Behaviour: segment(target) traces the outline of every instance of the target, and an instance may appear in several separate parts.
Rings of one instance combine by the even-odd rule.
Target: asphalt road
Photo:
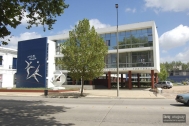
[[[175,102],[175,99],[123,99],[85,98],[54,98],[32,97],[4,97],[0,96],[0,126],[134,126],[145,126],[174,125],[176,126],[189,125],[189,107],[183,105],[183,104]],[[186,123],[163,123],[163,114],[186,114]]]

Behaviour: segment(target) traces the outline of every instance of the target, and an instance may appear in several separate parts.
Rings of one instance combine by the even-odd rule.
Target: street
[[[151,125],[181,125],[189,125],[189,107],[185,106],[181,103],[177,103],[174,99],[130,99],[92,98],[56,98],[34,97],[18,97],[0,96],[0,125],[3,126],[57,126],[104,126],[119,126],[138,125],[142,126]],[[186,123],[163,123],[163,114],[186,114]]]

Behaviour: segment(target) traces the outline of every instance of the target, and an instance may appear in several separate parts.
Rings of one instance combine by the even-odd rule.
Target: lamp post
[[[118,48],[119,50],[118,37],[118,4],[115,4],[115,6],[117,10],[117,34],[116,38],[117,44],[117,97],[119,97],[119,55]]]

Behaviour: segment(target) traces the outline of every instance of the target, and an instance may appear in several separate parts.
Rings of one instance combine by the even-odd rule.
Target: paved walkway
[[[149,91],[151,89],[147,89],[143,90],[145,89],[132,90],[122,89],[124,90],[119,90],[119,98],[128,98],[133,99],[131,98],[138,99],[161,99],[166,98],[163,95],[159,94]],[[85,93],[87,98],[117,98],[117,90],[115,89],[108,90],[106,89],[96,90],[96,89],[94,90],[84,90],[84,94]],[[44,96],[44,93],[35,93],[19,92],[0,92],[0,96]],[[72,91],[72,93],[78,93],[79,95],[79,91]],[[63,93],[67,93],[69,92],[65,92]]]
[[[148,90],[119,90],[119,98],[139,98],[139,99],[145,98],[149,99],[148,98],[154,99],[159,98],[165,98],[165,97],[159,94],[152,92]],[[117,98],[117,90],[86,90],[83,92],[89,94],[85,97],[102,97]]]

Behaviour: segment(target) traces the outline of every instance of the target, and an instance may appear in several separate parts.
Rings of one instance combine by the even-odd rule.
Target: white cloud
[[[179,26],[169,31],[168,31],[161,35],[159,39],[160,45],[163,49],[169,49],[174,48],[176,47],[185,45],[189,40],[189,27],[187,26],[179,25]]]
[[[168,55],[170,56],[161,57],[160,60],[162,62],[167,62],[165,61],[169,62],[176,61],[180,61],[184,63],[185,63],[189,62],[189,57],[188,59],[189,51],[189,47],[186,51],[179,52],[175,55],[173,56]]]
[[[109,24],[105,24],[101,23],[98,19],[91,19],[89,20],[90,26],[94,26],[95,28],[96,29],[109,27],[111,26]]]
[[[149,8],[159,9],[157,10],[161,11],[172,11],[177,12],[189,10],[189,0],[144,0],[145,2],[145,6]]]
[[[8,45],[2,45],[5,47],[10,48],[17,49],[18,40],[19,41],[31,39],[38,38],[42,37],[41,36],[41,35],[35,32],[24,32],[26,33],[22,33],[18,36],[13,36],[10,38],[10,36],[5,38],[5,40],[10,39],[10,40],[9,42],[8,40]]]
[[[131,12],[135,13],[136,11],[136,9],[135,8],[131,9],[132,8],[126,8],[125,12]]]
[[[23,19],[21,21],[21,25],[27,26],[28,25],[27,21],[30,21],[28,20],[30,19],[25,16],[29,14],[28,12],[23,12]],[[37,17],[37,14],[35,14],[34,17]],[[38,20],[35,22],[39,22],[39,20]],[[39,25],[37,26],[41,26],[43,25]]]
[[[167,50],[162,50],[162,53],[167,53]]]
[[[175,61],[174,58],[175,57],[167,56],[165,57],[160,57],[160,62],[162,63],[166,62],[170,62]]]
[[[21,25],[25,25],[26,26],[27,25],[27,21],[30,19],[25,16],[29,13],[28,12],[24,12],[23,16],[24,16],[22,20],[21,21]]]
[[[89,22],[91,27],[94,26],[95,28],[96,29],[109,27],[111,26],[109,24],[105,24],[101,23],[98,19],[90,19]],[[71,25],[70,28],[71,29],[65,29],[63,30],[58,32],[57,34],[63,34],[67,33],[73,29],[75,28],[75,27]],[[79,22],[78,20],[76,23],[76,26]]]

